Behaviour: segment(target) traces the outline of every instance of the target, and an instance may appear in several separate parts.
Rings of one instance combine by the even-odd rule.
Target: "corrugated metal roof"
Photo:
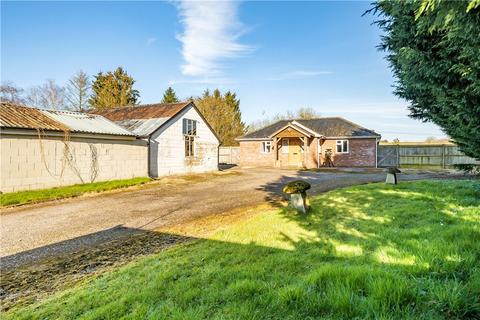
[[[49,110],[45,110],[22,106],[6,102],[1,102],[0,107],[0,127],[13,128],[36,129],[58,131],[66,131],[82,133],[88,133],[112,135],[135,136],[134,133],[101,116],[88,114],[77,112]]]
[[[72,132],[94,133],[99,134],[135,136],[134,133],[101,116],[92,114],[88,114],[77,112],[50,110],[40,110],[41,112],[54,119],[68,126]]]
[[[1,102],[0,107],[0,127],[16,128],[39,129],[43,130],[66,131],[70,130],[67,126],[59,122],[44,114],[38,109],[17,105],[6,102]]]
[[[115,121],[115,123],[123,127],[141,137],[146,137],[152,134],[156,130],[163,124],[171,118],[166,117],[164,118],[142,119],[134,119]]]
[[[176,103],[166,103],[150,104],[133,106],[129,106],[111,109],[103,110],[97,110],[93,111],[93,113],[101,115],[113,121],[117,121],[139,119],[167,118],[171,118],[191,103],[190,100],[186,102]]]

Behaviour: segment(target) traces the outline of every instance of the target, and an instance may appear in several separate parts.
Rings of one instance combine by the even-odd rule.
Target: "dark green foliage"
[[[168,87],[165,92],[163,96],[162,103],[178,103],[179,101],[179,99],[177,97],[175,92],[172,87]]]
[[[470,164],[454,164],[454,168],[458,170],[462,171],[468,174],[480,175],[480,165]]]
[[[132,88],[135,82],[133,78],[126,73],[120,66],[113,72],[110,71],[105,74],[101,72],[97,74],[91,88],[93,92],[91,97],[89,100],[89,104],[95,109],[102,109],[132,105],[138,104],[139,98],[139,91]]]
[[[476,0],[466,2],[459,1],[424,0],[422,1],[378,1],[369,12],[380,13],[380,20],[375,22],[385,33],[380,48],[388,52],[387,58],[398,81],[395,85],[395,94],[409,102],[410,117],[424,121],[430,121],[440,126],[459,146],[464,153],[480,160],[480,1]]]
[[[299,193],[303,193],[307,190],[311,188],[311,186],[308,182],[301,180],[295,180],[297,181],[292,181],[286,184],[284,188],[283,187],[283,192],[288,194]]]
[[[246,128],[245,123],[242,121],[240,107],[240,102],[235,93],[228,91],[224,95],[217,89],[211,94],[209,90],[206,90],[203,95],[195,100],[195,104],[220,138],[223,146],[231,146],[238,145],[238,142],[234,139],[245,134]]]

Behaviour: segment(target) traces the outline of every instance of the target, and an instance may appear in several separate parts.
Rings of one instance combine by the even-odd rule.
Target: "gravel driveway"
[[[134,189],[111,192],[3,210],[0,216],[0,271],[0,310],[6,310],[14,306],[27,305],[71,286],[90,277],[96,276],[139,257],[157,252],[171,246],[195,238],[173,234],[167,230],[187,223],[198,223],[201,229],[203,217],[218,221],[220,225],[232,210],[243,212],[249,207],[268,202],[275,204],[282,196],[281,189],[285,183],[294,179],[305,179],[313,185],[309,193],[313,194],[345,186],[384,180],[384,172],[320,172],[268,169],[238,169],[215,174],[177,178],[168,178]],[[400,180],[410,180],[434,178],[455,178],[451,175],[434,173],[410,173],[401,175]]]
[[[24,207],[5,209],[0,218],[0,235],[1,239],[0,262],[2,269],[19,265],[62,252],[74,251],[101,243],[142,230],[152,230],[209,215],[217,214],[239,207],[253,205],[266,201],[275,201],[280,197],[283,184],[290,180],[300,178],[309,181],[313,186],[311,193],[317,193],[339,187],[383,180],[386,175],[382,172],[359,173],[345,172],[319,172],[271,169],[237,169],[231,174],[219,175],[205,181],[194,182],[177,186],[173,183],[142,187],[138,189],[77,198]],[[439,174],[416,173],[401,176],[400,180],[410,180],[437,177]]]

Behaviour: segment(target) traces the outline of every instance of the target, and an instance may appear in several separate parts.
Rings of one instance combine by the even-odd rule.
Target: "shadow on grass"
[[[407,183],[396,186],[370,185],[340,190],[313,199],[311,214],[299,215],[282,206],[275,214],[261,215],[238,231],[241,235],[251,231],[257,221],[261,229],[256,229],[251,239],[219,237],[226,240],[198,239],[135,229],[122,230],[130,237],[114,243],[108,242],[95,249],[69,257],[67,261],[58,261],[25,271],[19,278],[31,278],[24,289],[35,291],[40,281],[46,284],[61,281],[62,267],[78,274],[89,263],[108,263],[139,251],[151,253],[181,242],[185,244],[135,262],[73,291],[68,291],[43,305],[11,314],[12,318],[53,317],[74,318],[84,315],[94,318],[154,318],[191,319],[223,317],[228,318],[286,319],[327,317],[340,319],[351,318],[419,318],[474,319],[480,317],[480,278],[478,266],[480,252],[479,211],[480,201],[470,182],[427,182]],[[10,297],[20,294],[12,287],[6,290]],[[285,181],[279,181],[271,185],[273,193]]]

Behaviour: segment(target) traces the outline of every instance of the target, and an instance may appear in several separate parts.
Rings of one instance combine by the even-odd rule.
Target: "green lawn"
[[[45,189],[29,191],[23,191],[7,193],[0,195],[0,206],[7,206],[41,202],[50,200],[66,198],[78,196],[90,192],[98,192],[122,188],[145,183],[152,180],[150,178],[143,177],[137,178],[121,180],[116,180],[83,184]]]
[[[472,319],[480,317],[480,181],[425,181],[401,183],[397,186],[371,184],[337,190],[311,199],[313,210],[309,216],[297,215],[288,210],[278,209],[262,212],[234,224],[203,239],[178,246],[137,261],[83,285],[58,294],[36,305],[12,311],[5,315],[6,319],[309,319],[317,318],[336,319]]]

